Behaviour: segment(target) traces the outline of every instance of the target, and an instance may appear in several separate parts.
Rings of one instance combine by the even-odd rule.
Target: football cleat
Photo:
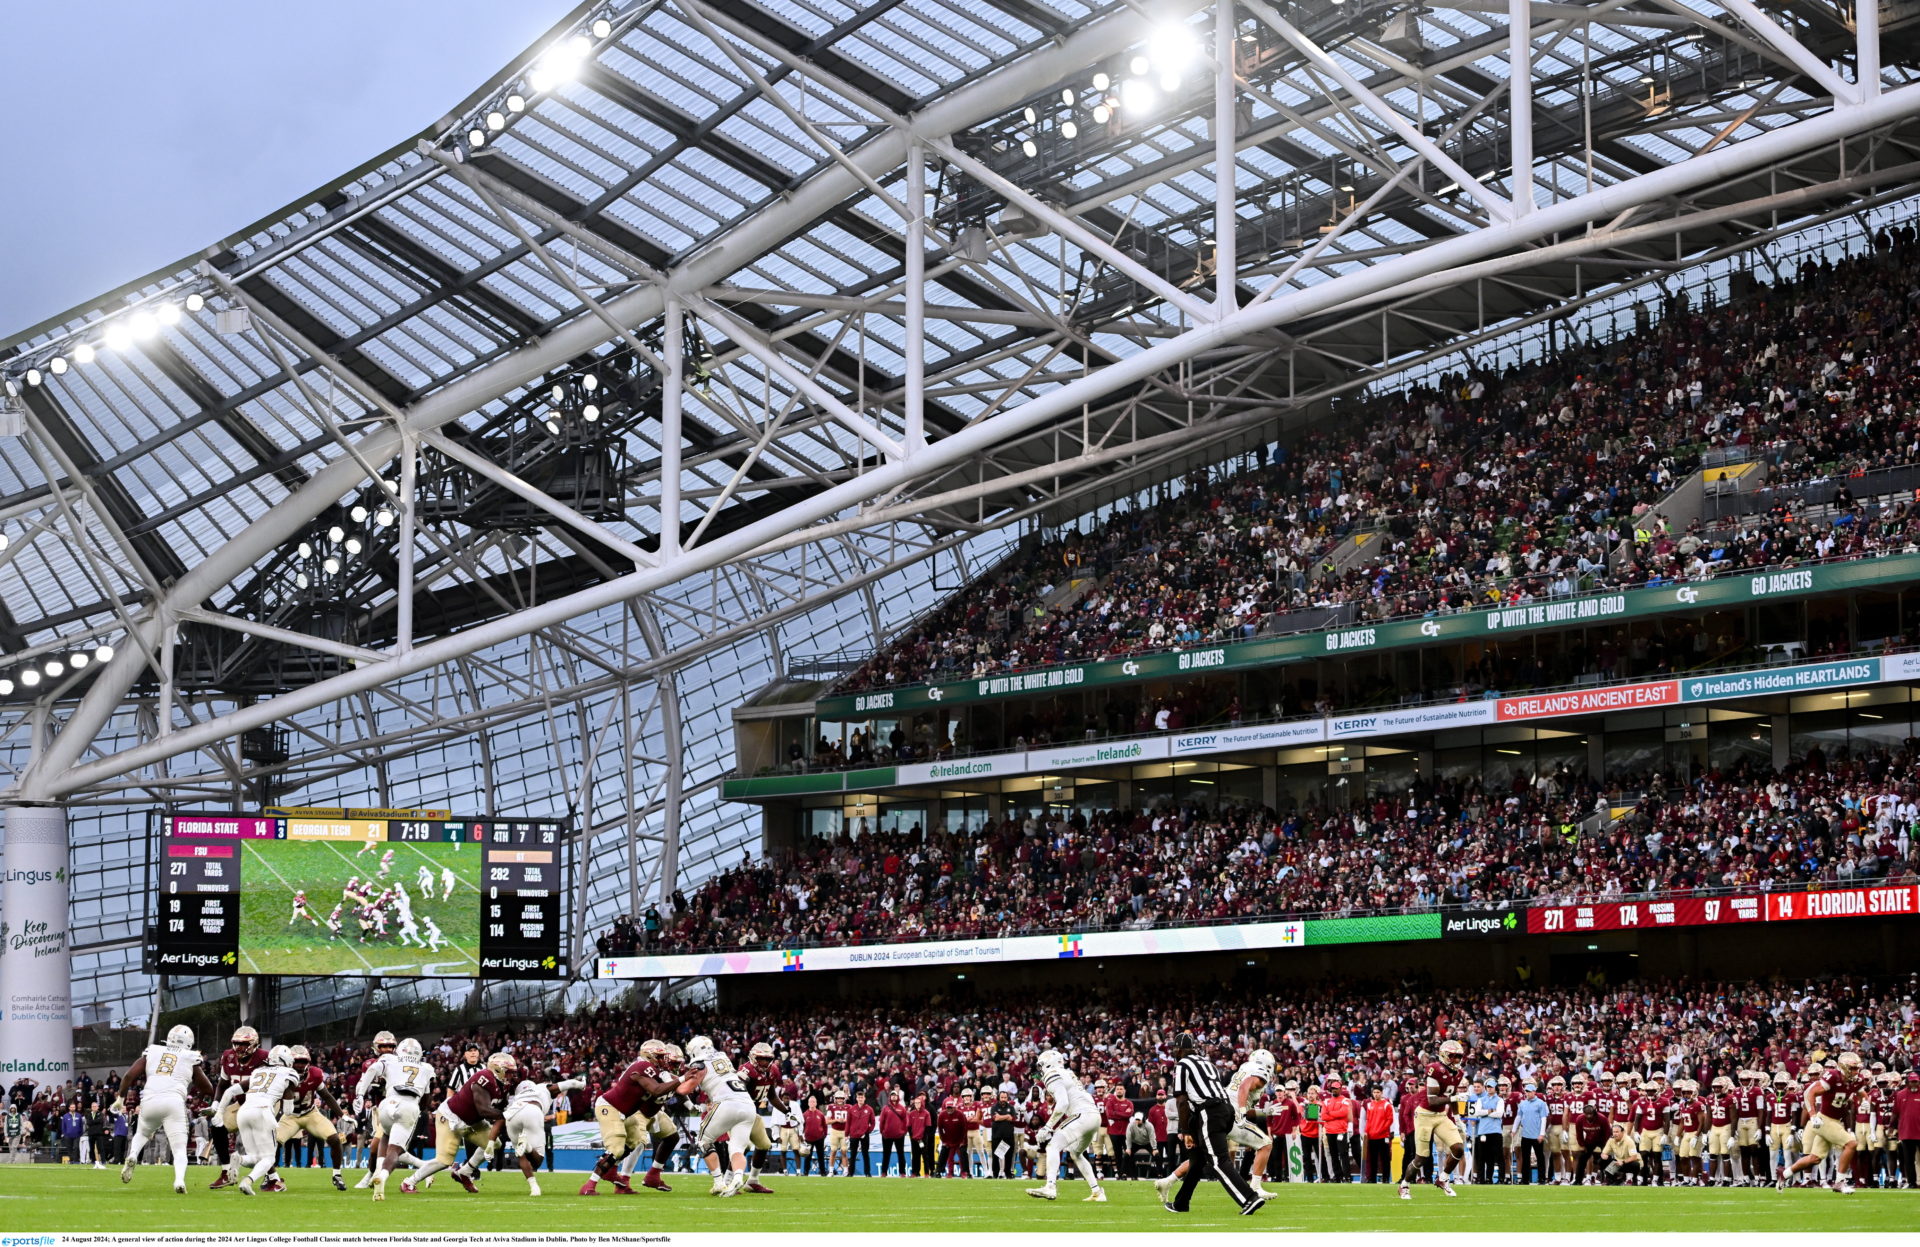
[[[542,1193],[537,1182],[530,1179],[528,1193],[530,1197],[540,1197]]]
[[[241,1194],[247,1196],[253,1196],[255,1192],[252,1181],[251,1174],[246,1177],[242,1178],[238,1184],[238,1188]]]
[[[1399,1187],[1399,1197],[1403,1200],[1411,1200],[1411,1195],[1410,1188],[1404,1184]]]
[[[342,1174],[338,1171],[334,1171],[331,1176],[332,1186],[338,1191],[345,1191],[347,1187]]]
[[[134,1159],[129,1158],[122,1167],[120,1173],[120,1178],[123,1183],[130,1183],[133,1178],[135,1163]]]
[[[1107,1202],[1107,1196],[1103,1188],[1095,1188],[1088,1196],[1084,1197],[1083,1202]]]
[[[748,1192],[758,1194],[773,1194],[774,1191],[760,1182],[756,1177],[748,1181],[745,1188]]]
[[[579,1190],[578,1194],[582,1196],[593,1196],[597,1194],[595,1181],[589,1180]]]
[[[1240,1210],[1240,1216],[1250,1216],[1260,1211],[1267,1201],[1264,1197],[1257,1197]]]
[[[403,1180],[400,1188],[401,1192],[409,1195],[417,1193],[418,1188],[411,1178]]]
[[[173,1185],[173,1190],[175,1194],[183,1195],[187,1193],[187,1188],[184,1181],[176,1181]]]
[[[286,1188],[284,1183],[277,1175],[271,1174],[263,1181],[262,1190],[274,1193],[284,1192]]]
[[[470,1193],[478,1194],[478,1188],[473,1178],[461,1170],[457,1168],[451,1171],[454,1180]]]
[[[650,1170],[643,1179],[642,1185],[650,1189],[665,1192],[671,1191],[671,1186],[664,1181],[659,1172]]]
[[[1450,1180],[1443,1177],[1438,1184],[1443,1194],[1449,1197],[1455,1197],[1456,1193]]]
[[[1057,1199],[1056,1189],[1046,1187],[1029,1188],[1025,1191],[1029,1196],[1050,1201]]]
[[[217,1190],[234,1184],[232,1176],[227,1171],[223,1169],[213,1182],[209,1184],[208,1190]]]

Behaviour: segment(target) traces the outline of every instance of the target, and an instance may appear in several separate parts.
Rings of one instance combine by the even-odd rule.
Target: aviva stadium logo
[[[803,950],[797,949],[792,949],[782,952],[782,972],[800,971],[804,969],[803,956]]]
[[[1057,954],[1059,958],[1078,958],[1083,956],[1082,938],[1081,934],[1063,934],[1058,937],[1059,950]]]

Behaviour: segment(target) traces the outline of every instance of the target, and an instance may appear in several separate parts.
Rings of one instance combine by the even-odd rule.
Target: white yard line
[[[301,889],[295,889],[285,877],[267,861],[265,855],[261,853],[256,849],[255,854],[256,858],[285,886],[294,891],[298,892]],[[374,970],[371,963],[350,944],[345,944],[349,951],[352,951],[357,958],[362,961],[363,966],[366,966],[370,973]],[[256,973],[262,972],[257,970]],[[327,847],[334,847],[330,845]],[[339,851],[335,849],[336,853]]]

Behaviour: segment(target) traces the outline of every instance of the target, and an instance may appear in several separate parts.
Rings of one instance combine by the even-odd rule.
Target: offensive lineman
[[[1428,1154],[1436,1141],[1447,1148],[1446,1159],[1434,1158],[1433,1179],[1447,1197],[1456,1196],[1449,1176],[1464,1165],[1464,1140],[1452,1114],[1452,1106],[1460,1086],[1464,1049],[1458,1041],[1449,1039],[1440,1044],[1438,1061],[1428,1064],[1425,1082],[1426,1104],[1415,1111],[1414,1150],[1416,1156]],[[1401,1199],[1412,1199],[1404,1171],[1399,1193]]]
[[[671,1129],[663,1133],[656,1127],[667,1096],[675,1092],[675,1082],[668,1066],[669,1047],[663,1040],[651,1039],[642,1044],[639,1055],[594,1102],[594,1111],[604,1150],[578,1193],[593,1196],[601,1178],[612,1182],[618,1193],[634,1194],[628,1177],[619,1170],[620,1159],[632,1152],[635,1156],[650,1132],[656,1139],[653,1164],[643,1181],[644,1186],[663,1192],[670,1189],[660,1176],[662,1153],[669,1152],[677,1136]]]
[[[425,1061],[421,1045],[412,1037],[396,1044],[390,1032],[382,1031],[376,1036],[375,1045],[380,1054],[363,1071],[355,1090],[355,1109],[362,1109],[373,1086],[383,1086],[383,1095],[372,1117],[374,1147],[370,1149],[369,1175],[357,1187],[372,1186],[374,1201],[384,1200],[387,1175],[400,1163],[416,1169],[425,1164],[409,1152],[423,1099],[429,1091],[436,1071]]]
[[[750,1140],[753,1152],[746,1188],[749,1193],[768,1194],[774,1193],[760,1181],[773,1147],[765,1122],[770,1096],[779,1088],[780,1070],[771,1044],[761,1041],[752,1046],[748,1060],[740,1071],[755,1102],[756,1115]]]
[[[746,1187],[746,1167],[753,1120],[758,1116],[752,1097],[728,1057],[716,1049],[710,1038],[695,1035],[687,1045],[688,1069],[677,1089],[684,1096],[698,1088],[707,1098],[698,1144],[704,1154],[714,1182],[709,1194],[732,1198]],[[731,1174],[723,1174],[718,1144],[724,1137],[730,1148]]]
[[[501,1050],[489,1057],[484,1067],[453,1092],[435,1112],[436,1156],[402,1183],[402,1193],[415,1194],[422,1183],[442,1170],[450,1169],[455,1180],[470,1193],[477,1193],[478,1163],[486,1159],[485,1149],[492,1137],[491,1125],[504,1119],[502,1109],[508,1095],[509,1081],[517,1069],[517,1062],[511,1054]],[[456,1159],[463,1143],[471,1149],[467,1161],[456,1165]]]
[[[202,1066],[202,1056],[193,1049],[193,1032],[185,1025],[171,1027],[164,1046],[150,1045],[126,1072],[122,1086],[129,1090],[144,1076],[136,1129],[120,1174],[123,1183],[131,1182],[140,1155],[155,1134],[165,1134],[175,1175],[173,1188],[176,1194],[186,1193],[188,1122],[186,1099],[190,1092],[212,1100],[215,1091]]]
[[[1036,1064],[1043,1086],[1052,1099],[1052,1110],[1044,1126],[1036,1134],[1036,1142],[1045,1148],[1044,1185],[1026,1190],[1030,1196],[1051,1201],[1057,1199],[1057,1179],[1062,1151],[1069,1155],[1091,1190],[1082,1202],[1108,1202],[1097,1171],[1085,1154],[1103,1123],[1099,1108],[1059,1052],[1049,1048],[1039,1054]]]
[[[267,1064],[267,1053],[260,1049],[258,1032],[251,1026],[243,1025],[234,1030],[229,1047],[219,1055],[219,1091],[235,1088],[244,1093],[250,1075]],[[237,1180],[240,1163],[235,1144],[237,1140],[238,1100],[223,1098],[214,1118],[210,1131],[220,1172],[208,1189],[218,1189],[231,1185]]]

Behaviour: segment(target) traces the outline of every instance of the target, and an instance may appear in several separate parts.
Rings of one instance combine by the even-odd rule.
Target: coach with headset
[[[1184,1176],[1172,1200],[1164,1205],[1169,1212],[1189,1212],[1192,1193],[1201,1181],[1210,1177],[1218,1180],[1238,1206],[1242,1216],[1254,1214],[1267,1200],[1253,1191],[1229,1159],[1227,1136],[1234,1124],[1235,1113],[1217,1069],[1210,1060],[1198,1054],[1194,1035],[1182,1031],[1174,1040],[1175,1065],[1173,1087],[1180,1136],[1185,1150]]]

